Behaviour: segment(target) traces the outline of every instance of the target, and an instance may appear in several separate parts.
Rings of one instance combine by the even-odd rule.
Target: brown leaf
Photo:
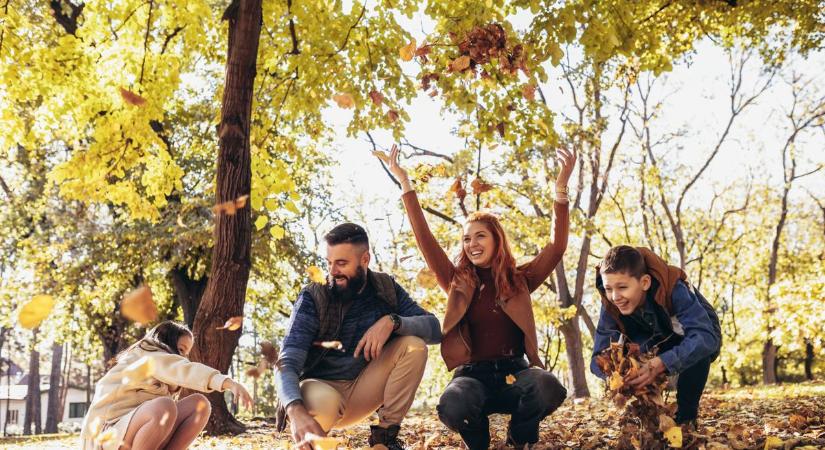
[[[384,97],[381,93],[375,90],[372,90],[369,94],[369,96],[372,101],[375,105],[375,106],[379,106],[383,103]]]
[[[396,122],[398,120],[399,116],[398,112],[394,110],[389,110],[386,116],[389,122],[392,123]]]
[[[120,308],[122,316],[131,321],[143,324],[147,324],[156,321],[159,313],[156,305],[153,300],[153,296],[150,289],[147,285],[143,285],[125,296],[121,302]]]
[[[250,195],[244,195],[232,200],[228,201],[217,204],[212,208],[213,212],[217,215],[223,214],[230,215],[234,215],[240,209],[244,208]]]
[[[416,276],[416,280],[419,285],[427,289],[435,289],[438,285],[437,280],[434,273],[428,268],[422,268]]]
[[[523,86],[521,88],[523,96],[528,100],[531,101],[535,100],[535,94],[537,87],[537,85],[530,83],[532,84],[527,84]]]
[[[261,345],[261,354],[270,365],[274,366],[278,361],[279,355],[278,348],[273,344],[265,340]]]
[[[496,129],[500,136],[501,137],[503,138],[505,133],[505,124],[504,122],[500,122],[496,125]]]
[[[119,87],[120,94],[124,101],[130,104],[137,106],[142,106],[146,104],[147,100],[141,96],[133,92],[122,87]]]

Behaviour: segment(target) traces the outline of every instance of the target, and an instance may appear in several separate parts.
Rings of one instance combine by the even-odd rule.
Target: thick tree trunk
[[[225,86],[222,103],[216,190],[218,203],[225,202],[250,194],[251,184],[250,128],[251,112],[258,46],[262,23],[262,11],[261,0],[240,0],[233,3],[224,15],[229,22],[229,39]],[[227,373],[241,331],[215,330],[230,317],[242,315],[251,262],[251,233],[250,210],[247,205],[232,215],[218,214],[216,219],[209,281],[195,318],[194,331],[196,339],[191,358]],[[211,435],[242,432],[245,427],[230,414],[222,394],[213,393],[208,396],[212,405],[212,412],[206,430]]]
[[[49,391],[48,395],[47,414],[47,418],[45,428],[45,433],[58,433],[58,424],[62,418],[58,415],[60,411],[60,399],[62,371],[61,365],[63,356],[63,344],[55,343],[52,346],[52,354]]]
[[[200,279],[193,279],[189,277],[187,268],[183,267],[175,267],[169,272],[168,276],[174,289],[177,300],[180,305],[183,312],[185,322],[190,328],[193,328],[196,314],[208,282],[208,277],[205,276]]]
[[[34,434],[41,434],[41,397],[40,384],[39,361],[40,354],[37,350],[37,338],[38,330],[34,329],[31,347],[30,360],[28,376],[28,383],[26,399],[26,406],[24,424],[24,435],[32,435],[32,425],[34,425]]]
[[[804,367],[805,377],[808,380],[814,380],[812,368],[814,361],[815,356],[813,343],[810,339],[806,339]]]

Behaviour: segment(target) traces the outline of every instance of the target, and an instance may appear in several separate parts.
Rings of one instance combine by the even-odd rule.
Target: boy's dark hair
[[[599,268],[600,272],[608,274],[613,273],[623,273],[638,279],[647,273],[647,268],[642,254],[636,248],[625,245],[620,245],[610,249],[599,264]]]
[[[344,223],[336,226],[325,235],[324,238],[327,244],[331,246],[346,243],[362,246],[365,250],[369,248],[369,241],[368,236],[363,227],[353,223]]]

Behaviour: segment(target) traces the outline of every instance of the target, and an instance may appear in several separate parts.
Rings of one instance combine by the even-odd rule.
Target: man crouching
[[[300,293],[295,303],[280,355],[276,381],[280,403],[284,406],[291,425],[292,439],[303,449],[311,449],[305,437],[308,433],[323,436],[333,428],[342,428],[356,424],[378,410],[379,424],[371,426],[370,446],[381,444],[392,450],[405,448],[398,438],[400,425],[409,410],[424,372],[427,359],[427,344],[438,344],[441,339],[440,324],[436,317],[419,306],[389,275],[369,270],[370,255],[367,232],[357,224],[345,223],[335,227],[326,235],[328,272],[327,284],[310,283]],[[286,426],[282,421],[277,425],[281,431]]]

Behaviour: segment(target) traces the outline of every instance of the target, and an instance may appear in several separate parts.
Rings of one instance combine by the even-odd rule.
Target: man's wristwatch
[[[393,323],[393,331],[397,331],[400,328],[401,324],[401,318],[398,314],[392,313],[389,316]]]

